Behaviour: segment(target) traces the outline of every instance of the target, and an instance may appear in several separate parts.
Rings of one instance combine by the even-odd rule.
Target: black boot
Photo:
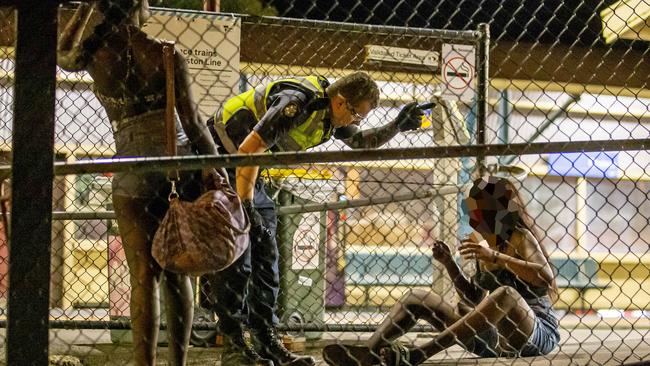
[[[255,332],[253,335],[256,348],[261,357],[272,360],[275,366],[315,366],[315,359],[310,356],[303,356],[294,354],[284,347],[283,343],[279,340],[277,332],[274,328],[268,328]]]
[[[272,361],[263,358],[246,342],[242,332],[234,335],[228,336],[224,335],[224,346],[221,355],[221,366],[273,366]]]

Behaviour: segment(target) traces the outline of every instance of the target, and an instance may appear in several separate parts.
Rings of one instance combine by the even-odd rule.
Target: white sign
[[[313,285],[313,281],[311,278],[304,276],[298,276],[298,284],[305,287],[310,287]]]
[[[440,53],[433,51],[413,49],[375,45],[366,45],[366,61],[381,61],[429,66],[434,68],[438,67],[440,59]]]
[[[319,212],[304,213],[298,227],[294,234],[292,252],[292,270],[317,269],[319,261],[319,248],[321,229]]]
[[[240,69],[240,49],[241,19],[237,17],[212,14],[178,13],[174,11],[156,10],[142,29],[153,37],[163,39],[174,42],[185,58],[192,82],[191,88],[194,100],[199,106],[199,112],[203,121],[207,120],[227,99],[239,93]]]
[[[475,47],[471,45],[443,44],[442,49],[441,76],[443,84],[442,98],[448,100],[459,100],[468,103],[472,102],[476,93],[475,81],[476,77],[475,57],[476,53]]]

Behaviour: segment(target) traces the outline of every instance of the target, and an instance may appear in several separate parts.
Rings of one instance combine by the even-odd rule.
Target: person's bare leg
[[[132,266],[133,261],[129,261],[131,286],[131,295],[130,308],[132,328],[134,352],[134,359],[137,365],[155,365],[157,342],[160,323],[159,272],[151,269],[145,269],[150,265],[140,263]]]
[[[190,277],[185,275],[176,274],[165,271],[166,301],[167,330],[169,338],[169,365],[177,365],[181,366],[185,365],[186,361],[193,319],[193,295]]]
[[[151,256],[150,234],[146,227],[152,223],[143,216],[145,209],[141,202],[118,196],[114,196],[113,200],[123,245],[127,259],[130,273],[131,292],[130,307],[134,353],[134,361],[136,365],[155,365],[158,333],[160,320],[159,283],[161,271]]]
[[[359,365],[363,366],[376,365],[381,363],[379,351],[382,347],[387,346],[394,340],[404,334],[415,325],[418,319],[424,319],[440,330],[460,319],[460,315],[456,314],[453,307],[442,299],[438,294],[424,290],[412,290],[394,305],[389,314],[364,346],[331,345],[326,347],[323,352],[324,359],[329,365],[346,366]]]
[[[454,307],[448,303],[439,295],[431,291],[425,290],[410,290],[399,302],[394,305],[389,314],[384,320],[368,341],[367,345],[371,350],[376,351],[383,346],[387,345],[407,332],[415,325],[418,319],[424,319],[431,324],[437,329],[441,331],[461,318],[454,310]]]
[[[511,311],[509,314],[496,324],[500,339],[499,344],[501,349],[505,351],[519,351],[528,340],[534,329],[536,316],[522,297],[518,297],[516,306],[514,307],[521,311]]]
[[[513,288],[504,286],[494,291],[478,304],[476,308],[443,330],[434,340],[412,350],[409,361],[413,365],[417,365],[441,351],[459,342],[467,345],[475,335],[496,324],[500,331],[510,329],[510,334],[501,334],[507,338],[510,346],[518,349],[522,347],[533,330],[535,315],[519,293]],[[389,350],[382,349],[383,356],[389,366],[394,356]]]

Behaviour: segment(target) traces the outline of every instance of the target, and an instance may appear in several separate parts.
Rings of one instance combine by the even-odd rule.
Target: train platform
[[[564,314],[561,319],[561,346],[546,357],[510,358],[495,358],[481,359],[457,346],[431,358],[425,365],[595,365],[629,365],[650,363],[650,319],[646,316],[633,316],[622,312],[618,315],[609,313],[609,317],[594,313],[582,315]],[[116,344],[111,341],[111,330],[83,330],[51,329],[50,334],[50,353],[51,365],[72,366],[129,365],[132,353],[129,343]],[[316,357],[318,366],[326,366],[320,353],[325,345],[337,342],[351,344],[359,343],[368,338],[371,333],[363,332],[325,332],[319,340],[306,342],[305,353]],[[188,365],[220,365],[219,358],[222,347],[190,347]],[[355,319],[365,319],[367,325],[380,321],[384,314],[370,312],[366,313],[354,312]],[[400,340],[408,342],[425,342],[431,339],[432,333],[409,333]],[[343,322],[350,316],[349,312],[329,312],[325,315],[329,321]],[[166,347],[160,346],[157,365],[166,365]],[[3,346],[0,351],[4,353],[5,330],[0,331],[0,340]],[[4,360],[3,354],[0,360]]]

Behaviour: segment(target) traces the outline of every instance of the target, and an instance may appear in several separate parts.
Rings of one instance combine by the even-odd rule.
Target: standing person
[[[477,272],[471,280],[467,279],[453,258],[447,244],[438,240],[433,246],[433,257],[444,265],[454,284],[463,305],[457,310],[436,293],[424,290],[412,290],[394,306],[390,313],[364,346],[329,345],[322,351],[327,364],[343,366],[384,364],[390,366],[418,365],[444,349],[457,344],[481,357],[546,355],[559,344],[558,321],[549,296],[557,293],[554,275],[548,261],[548,255],[537,239],[533,222],[512,182],[503,178],[490,177],[475,180],[465,201],[469,210],[470,224],[475,231],[459,248],[460,254],[466,259],[477,261]],[[418,319],[425,319],[441,332],[425,345],[405,347],[391,342],[404,334],[415,325]],[[485,238],[487,246],[478,241],[480,237]]]
[[[326,142],[333,136],[342,140],[353,148],[374,148],[387,142],[399,132],[416,129],[421,125],[422,109],[415,103],[406,104],[395,120],[381,127],[362,131],[357,126],[379,102],[379,88],[367,73],[357,72],[339,79],[330,86],[325,78],[317,76],[281,80],[262,85],[230,99],[208,124],[221,152],[236,154],[261,153],[267,151],[303,151]],[[275,366],[310,366],[315,364],[313,357],[299,356],[288,351],[278,339],[276,309],[279,287],[278,250],[276,240],[277,221],[274,203],[266,194],[263,182],[258,176],[258,166],[246,166],[229,172],[251,220],[251,248],[234,264],[224,271],[210,276],[212,298],[225,340],[225,348],[222,357],[222,365],[254,365],[263,360],[272,360]],[[243,323],[248,323],[253,336],[254,349],[243,341]]]
[[[64,30],[59,43],[59,65],[69,71],[85,70],[92,76],[95,95],[104,107],[113,127],[117,156],[166,156],[165,117],[166,96],[165,91],[166,79],[161,42],[148,36],[139,28],[149,15],[147,0],[98,0],[90,4],[82,3]],[[154,365],[160,321],[159,284],[164,275],[166,290],[166,309],[169,340],[169,365],[185,365],[193,316],[193,293],[189,276],[162,271],[151,255],[152,239],[168,208],[169,183],[165,172],[142,173],[115,173],[112,185],[113,203],[130,271],[131,294],[130,308],[134,348],[134,360],[136,365]],[[178,155],[201,154],[217,154],[216,147],[205,125],[200,121],[190,90],[186,64],[179,51],[174,60],[176,96]],[[201,172],[181,173],[179,192],[183,199],[192,200],[201,195]],[[92,13],[97,8],[104,18],[85,39],[81,38]]]

